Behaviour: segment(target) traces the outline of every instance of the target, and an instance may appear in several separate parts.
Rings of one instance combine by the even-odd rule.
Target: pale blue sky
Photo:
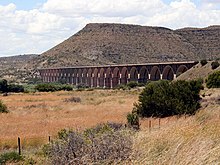
[[[16,6],[18,10],[28,10],[33,9],[38,7],[47,1],[48,0],[0,0],[0,5],[6,5],[10,3],[14,3]],[[191,0],[191,2],[195,3],[197,6],[201,0]],[[175,0],[161,0],[165,3],[168,4],[173,1]]]
[[[37,7],[47,1],[45,0],[0,0],[0,5],[8,5],[6,4],[14,3],[16,6],[18,10],[29,10],[34,8],[38,8]]]

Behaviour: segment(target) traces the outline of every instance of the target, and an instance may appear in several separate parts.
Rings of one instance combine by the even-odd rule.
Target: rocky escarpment
[[[177,30],[174,32],[182,36],[191,44],[196,48],[196,52],[202,57],[213,60],[214,59],[220,58],[220,26],[209,26],[211,27],[203,28],[186,28]]]

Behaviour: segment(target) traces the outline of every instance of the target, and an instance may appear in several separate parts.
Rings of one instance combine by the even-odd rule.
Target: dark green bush
[[[203,66],[207,64],[208,63],[206,59],[204,59],[200,61],[200,64]]]
[[[202,82],[200,81],[176,81],[172,82],[161,80],[163,81],[152,82],[148,84],[140,95],[139,97],[139,101],[135,106],[136,109],[138,114],[143,117],[163,117],[175,115],[189,114],[190,115],[194,114],[198,109],[200,107],[200,103],[199,102],[200,98],[199,93],[202,88],[203,90]]]
[[[3,79],[1,80],[0,81],[0,91],[4,93],[4,92],[8,92],[8,85],[7,80]]]
[[[0,113],[8,113],[9,112],[6,105],[2,103],[1,99],[0,102]]]
[[[131,81],[127,83],[127,86],[130,88],[134,88],[138,86],[138,83],[134,81]]]
[[[140,125],[139,121],[139,117],[136,111],[133,110],[132,113],[128,113],[127,116],[127,122],[128,126],[134,128],[135,129],[139,129]]]
[[[23,157],[16,152],[7,152],[9,153],[4,153],[0,155],[0,165],[2,165],[10,163],[16,163],[23,160]]]
[[[61,84],[49,83],[45,83],[43,84],[39,84],[35,86],[35,90],[36,90],[40,92],[51,92],[60,91],[62,90],[69,91],[73,90],[73,87],[71,85]]]
[[[206,84],[208,88],[220,88],[220,71],[217,71],[215,72],[211,74],[210,74],[206,80]]]
[[[17,93],[24,92],[24,87],[21,85],[12,84],[8,85],[8,92],[13,92]]]
[[[211,64],[211,66],[213,70],[219,67],[220,63],[219,65],[218,61],[213,61]]]

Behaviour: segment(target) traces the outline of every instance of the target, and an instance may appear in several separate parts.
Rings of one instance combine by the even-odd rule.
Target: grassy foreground
[[[49,135],[55,136],[59,130],[65,128],[82,129],[90,127],[100,123],[109,121],[126,123],[126,114],[131,111],[134,103],[138,100],[138,94],[141,92],[137,90],[133,91],[93,90],[95,91],[82,91],[64,92],[46,93],[24,94],[15,94],[5,97],[0,97],[10,110],[10,114],[0,114],[0,147],[1,151],[16,147],[16,139],[19,135],[23,140],[24,148],[37,148],[43,144],[47,143]],[[155,119],[149,118],[141,120],[141,130],[134,135],[134,140],[132,154],[127,164],[216,164],[220,163],[220,89],[202,90],[203,97],[201,110],[195,116],[171,117],[161,119],[159,128],[159,119]],[[24,153],[34,159],[36,164],[42,164],[42,157],[38,152]],[[151,124],[151,128],[149,130],[149,120]],[[70,99],[74,97],[76,99]]]

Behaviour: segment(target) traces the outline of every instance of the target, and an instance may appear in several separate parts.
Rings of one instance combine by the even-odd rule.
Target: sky
[[[25,54],[39,54],[44,52],[68,38],[84,27],[88,23],[117,23],[136,24],[146,26],[161,26],[173,29],[177,29],[185,27],[206,27],[212,25],[220,25],[220,0],[0,0],[0,35],[1,39],[0,44],[0,57],[7,56]]]

